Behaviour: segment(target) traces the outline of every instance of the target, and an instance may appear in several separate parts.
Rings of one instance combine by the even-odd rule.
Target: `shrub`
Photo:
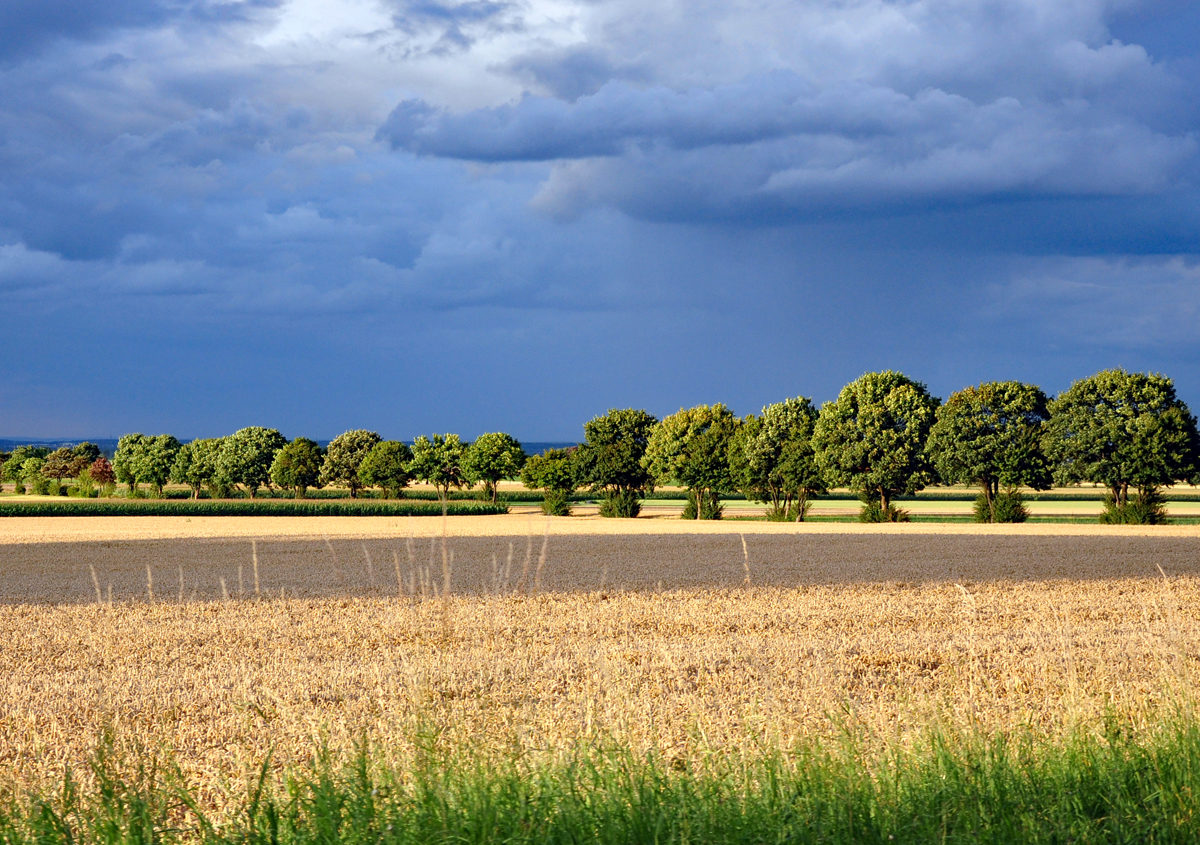
[[[547,489],[544,494],[541,509],[542,513],[549,516],[569,516],[571,512],[570,491]]]
[[[688,491],[686,503],[681,518],[687,520],[701,519],[710,520],[722,519],[723,507],[720,503],[719,494],[713,491],[708,491],[698,494],[696,491]],[[697,500],[699,494],[702,504],[699,515],[697,515]]]
[[[627,518],[633,518],[639,515],[641,506],[639,497],[637,492],[633,490],[616,490],[606,494],[600,503],[599,512],[602,517]]]
[[[1028,519],[1029,513],[1023,503],[1023,497],[1019,491],[1011,490],[996,493],[989,504],[987,493],[982,493],[975,499],[973,510],[975,521],[979,523],[1023,523]]]
[[[1122,505],[1110,492],[1105,498],[1104,507],[1099,520],[1103,524],[1156,525],[1167,524],[1168,520],[1165,505],[1166,499],[1159,489],[1154,487],[1136,492]]]
[[[885,507],[872,495],[868,494],[861,497],[863,505],[858,516],[859,522],[868,523],[909,522],[911,517],[908,512],[897,507],[890,502]]]

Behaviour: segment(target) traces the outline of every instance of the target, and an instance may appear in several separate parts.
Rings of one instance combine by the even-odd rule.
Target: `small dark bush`
[[[718,493],[706,493],[702,499],[700,510],[700,520],[714,520],[721,519],[723,514],[723,507],[720,503]],[[697,494],[689,490],[686,504],[680,518],[695,520],[697,516]]]
[[[885,510],[877,499],[873,497],[862,497],[863,506],[858,516],[859,523],[910,522],[910,517],[908,512],[901,509],[890,503]]]
[[[641,507],[639,496],[635,491],[624,490],[614,493],[610,493],[601,500],[599,508],[600,515],[604,517],[631,518],[638,516]]]
[[[997,494],[994,501],[995,523],[1022,523],[1028,520],[1029,513],[1023,503],[1023,497],[1019,491],[1004,491]],[[992,514],[989,508],[984,494],[980,494],[975,500],[973,509],[975,522],[988,523],[992,522]]]
[[[1104,507],[1099,520],[1103,524],[1160,525],[1168,523],[1165,506],[1166,498],[1157,487],[1132,495],[1124,506],[1118,505],[1111,493],[1105,497]]]
[[[570,494],[568,491],[555,490],[551,489],[545,491],[541,509],[544,514],[554,516],[569,516],[571,511]]]

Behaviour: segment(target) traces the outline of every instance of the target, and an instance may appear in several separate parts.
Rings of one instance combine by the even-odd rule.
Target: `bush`
[[[706,491],[701,494],[701,506],[699,519],[708,520],[714,520],[721,519],[723,514],[723,507],[720,503],[718,494],[712,491]],[[686,505],[680,518],[684,519],[697,519],[697,493],[689,490]]]
[[[542,513],[551,516],[569,516],[571,511],[570,496],[570,491],[547,489],[544,494],[541,509]]]
[[[1029,513],[1023,504],[1023,497],[1019,491],[1003,491],[995,495],[994,501],[995,523],[1023,523],[1028,519]],[[988,506],[986,495],[981,493],[975,500],[973,509],[975,521],[979,523],[992,523],[992,511]]]
[[[1166,498],[1157,487],[1137,492],[1124,506],[1118,504],[1112,493],[1105,497],[1104,508],[1100,518],[1100,524],[1157,525],[1167,524],[1168,520],[1165,506]]]
[[[768,508],[765,514],[767,521],[778,522],[803,522],[812,506],[813,498],[802,497],[797,500],[793,500],[790,504],[785,505],[781,502]]]
[[[22,480],[18,479],[15,483],[14,493],[18,495],[22,495],[26,493],[26,488]]]
[[[601,517],[633,518],[639,516],[641,504],[638,494],[631,490],[621,490],[607,494],[600,502],[599,510]]]
[[[859,522],[868,523],[909,522],[911,517],[908,512],[898,508],[889,502],[885,509],[878,500],[873,497],[862,497],[863,506],[858,517]]]
[[[49,486],[50,480],[40,475],[30,479],[30,492],[35,495],[48,495],[49,491]]]

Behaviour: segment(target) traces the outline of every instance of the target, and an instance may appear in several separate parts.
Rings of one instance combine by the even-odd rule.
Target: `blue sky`
[[[1200,5],[1180,0],[854,0],[678,2],[663,0],[109,0],[7,0],[0,14],[0,436],[110,436],[133,430],[213,437],[253,423],[321,439],[358,426],[407,440],[422,432],[506,430],[528,440],[575,440],[584,421],[610,407],[641,406],[657,414],[719,400],[743,414],[795,394],[825,401],[865,370],[899,368],[941,395],[987,379],[1019,378],[1054,392],[1106,366],[1166,372],[1193,407],[1200,404]]]

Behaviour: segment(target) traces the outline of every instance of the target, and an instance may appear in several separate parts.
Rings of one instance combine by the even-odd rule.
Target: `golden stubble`
[[[1189,696],[1196,662],[1200,579],[1190,576],[1071,581],[864,585],[533,594],[533,580],[519,581],[520,559],[491,596],[447,596],[434,576],[425,598],[329,597],[308,600],[246,597],[204,602],[170,599],[0,607],[0,766],[23,784],[47,783],[69,765],[81,772],[102,728],[142,747],[170,750],[190,781],[215,805],[270,752],[280,766],[308,759],[321,741],[338,750],[363,735],[379,739],[398,762],[412,753],[418,736],[445,745],[468,742],[481,749],[553,749],[602,738],[675,756],[694,756],[852,730],[886,741],[899,741],[935,722],[997,731],[1025,725],[1049,735],[1072,723],[1099,722],[1109,709],[1134,728],[1150,723],[1178,696]]]

